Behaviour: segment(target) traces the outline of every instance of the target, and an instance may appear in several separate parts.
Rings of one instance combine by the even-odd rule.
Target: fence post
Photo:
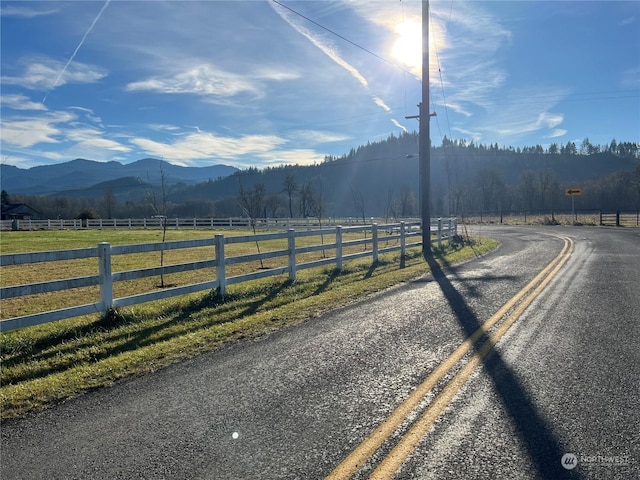
[[[453,221],[452,217],[449,217],[448,222],[448,231],[447,236],[449,245],[451,245],[452,239],[451,241],[453,234],[452,235],[453,225]]]
[[[295,234],[295,229],[289,228],[288,231],[288,252],[289,274],[289,280],[294,281],[296,278],[296,257]]]
[[[406,243],[406,241],[405,222],[403,220],[400,224],[400,241],[401,249],[400,264],[400,268],[405,268]]]
[[[112,274],[111,257],[110,244],[107,242],[100,242],[98,245],[99,271],[100,281],[100,300],[103,306],[104,313],[113,307],[113,289]]]
[[[226,291],[226,282],[225,259],[225,240],[223,234],[215,234],[215,245],[216,267],[216,278],[219,284],[219,292],[220,296],[224,296]]]
[[[342,269],[342,257],[343,253],[342,236],[342,225],[338,225],[336,228],[336,270],[341,271]]]
[[[440,216],[438,219],[438,248],[441,248],[442,246],[442,235],[443,231],[442,226],[442,219]]]
[[[378,263],[378,224],[376,223],[372,223],[372,247],[373,263],[376,264]],[[373,216],[372,219],[373,221]]]
[[[620,210],[616,211],[616,227],[620,227]]]

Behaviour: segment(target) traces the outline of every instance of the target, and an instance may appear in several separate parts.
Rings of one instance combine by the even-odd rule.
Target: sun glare
[[[405,20],[396,26],[395,31],[398,36],[391,50],[392,56],[413,70],[420,70],[422,63],[422,33],[420,24],[412,20]]]

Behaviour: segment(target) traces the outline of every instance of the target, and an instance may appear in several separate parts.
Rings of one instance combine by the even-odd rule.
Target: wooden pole
[[[422,5],[422,101],[420,107],[419,155],[420,155],[419,171],[420,191],[420,198],[422,225],[422,243],[423,255],[430,254],[431,250],[430,205],[430,123],[429,100],[429,4],[427,0],[423,0]]]

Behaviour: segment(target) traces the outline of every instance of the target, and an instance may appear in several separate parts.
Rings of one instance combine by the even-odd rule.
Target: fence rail
[[[168,218],[155,217],[151,218],[84,219],[52,219],[42,220],[24,219],[4,220],[0,221],[0,230],[41,230],[80,229],[158,229],[163,227],[163,220],[165,220],[167,228],[172,229],[245,229],[252,228],[250,218],[244,217],[218,218]],[[329,218],[320,220],[316,218],[266,218],[256,219],[256,228],[260,230],[285,230],[289,228],[321,228],[328,225],[339,225],[350,226],[376,223],[387,223],[383,220],[371,218],[366,219],[351,217],[344,218]],[[417,218],[401,219],[408,223],[419,221]]]
[[[4,332],[82,315],[107,312],[108,310],[217,288],[223,296],[227,286],[256,279],[288,273],[289,279],[295,280],[297,271],[315,267],[334,264],[337,270],[341,270],[344,261],[370,256],[375,264],[381,253],[400,251],[401,267],[407,248],[421,245],[421,241],[411,242],[415,237],[421,239],[420,223],[403,222],[394,224],[355,226],[338,226],[306,231],[297,231],[292,228],[282,232],[226,237],[219,232],[212,238],[206,239],[112,246],[105,242],[99,243],[97,247],[69,250],[11,254],[0,255],[0,267],[5,267],[83,258],[98,258],[98,274],[22,285],[0,287],[0,299],[8,299],[30,295],[61,291],[88,286],[99,286],[99,299],[92,303],[0,320],[0,332]],[[216,258],[201,261],[124,271],[112,272],[112,256],[201,247],[214,246]],[[113,292],[113,283],[200,269],[215,268],[215,277],[206,281],[115,298]],[[287,239],[287,248],[242,256],[225,256],[225,247],[232,244],[273,240]],[[225,266],[278,257],[286,257],[285,265],[229,277]],[[433,220],[430,229],[439,246],[457,233],[457,222],[455,218]],[[334,250],[336,256],[303,263],[296,263],[297,256],[310,252]],[[334,242],[296,247],[296,240],[306,236],[333,236]],[[343,241],[343,235],[350,232],[365,232],[371,236],[360,239]],[[345,248],[363,245],[364,251],[345,254]],[[394,245],[388,246],[389,241],[395,241]],[[383,241],[387,246],[380,246]]]
[[[621,226],[640,226],[640,211],[608,212],[600,210],[586,209],[566,210],[549,209],[545,210],[506,210],[465,212],[460,221],[467,223],[479,223],[496,224],[511,223],[538,224],[542,222],[557,222],[567,224],[610,225]]]
[[[640,211],[634,212],[624,212],[618,211],[616,212],[600,212],[600,226],[616,226],[618,227],[623,226],[640,226]]]

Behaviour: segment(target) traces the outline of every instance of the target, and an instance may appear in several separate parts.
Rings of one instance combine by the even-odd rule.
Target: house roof
[[[41,213],[33,208],[25,204],[6,204],[1,206],[1,211],[2,215],[37,215]]]

